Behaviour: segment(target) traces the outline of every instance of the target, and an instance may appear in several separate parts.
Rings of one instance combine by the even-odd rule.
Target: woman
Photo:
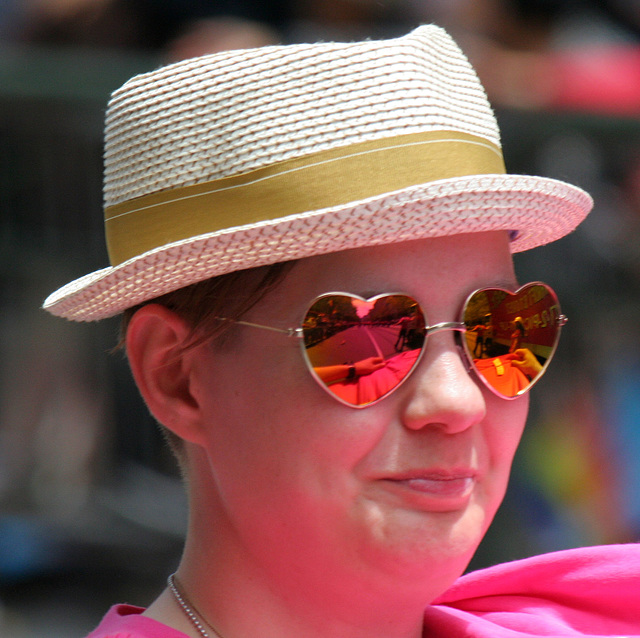
[[[112,266],[67,285],[44,302],[50,312],[76,320],[95,320],[125,311],[124,340],[135,380],[152,414],[166,431],[185,478],[191,511],[183,559],[164,592],[146,609],[114,606],[91,638],[394,636],[552,635],[638,628],[629,612],[634,552],[614,548],[586,559],[580,554],[503,567],[458,581],[501,502],[528,409],[527,390],[540,378],[553,354],[564,318],[551,288],[538,282],[518,289],[510,253],[552,241],[571,231],[590,210],[590,197],[577,188],[550,179],[505,175],[495,120],[476,75],[449,36],[437,27],[422,27],[405,37],[384,42],[302,45],[230,52],[179,63],[132,80],[111,98],[106,135],[105,223]],[[516,314],[545,315],[544,330],[528,335],[525,357],[510,355],[508,326]],[[495,331],[493,356],[474,360],[464,333],[481,320],[508,327],[504,334]],[[593,593],[603,610],[587,620],[577,616],[582,600],[585,564],[597,565],[610,584]],[[522,575],[537,568],[540,604],[517,605]],[[571,573],[578,603],[566,604],[552,587]],[[475,610],[466,591],[500,601],[499,610],[486,602]]]

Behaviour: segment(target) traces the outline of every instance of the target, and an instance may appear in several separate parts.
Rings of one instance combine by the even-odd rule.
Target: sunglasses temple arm
[[[229,321],[241,325],[257,328],[268,330],[279,333],[284,334],[290,337],[301,338],[303,337],[303,332],[301,328],[289,328],[285,329],[248,322],[240,320],[235,320],[219,317],[218,319],[225,321]]]

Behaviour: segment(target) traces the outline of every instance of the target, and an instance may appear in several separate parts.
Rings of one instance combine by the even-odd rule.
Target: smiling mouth
[[[383,484],[387,486],[396,498],[423,509],[438,511],[447,511],[459,509],[467,504],[473,493],[477,480],[476,473],[465,470],[458,472],[431,472],[410,474],[405,476],[388,477],[382,480]]]
[[[472,490],[474,483],[474,477],[467,475],[465,476],[433,477],[421,477],[402,479],[396,481],[399,485],[411,490],[435,496],[450,497],[463,496],[467,494]]]

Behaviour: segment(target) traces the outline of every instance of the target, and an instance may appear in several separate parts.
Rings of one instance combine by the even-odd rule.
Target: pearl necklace
[[[189,602],[184,593],[181,592],[176,581],[175,574],[171,574],[167,579],[167,583],[169,588],[182,610],[193,625],[203,638],[212,638],[205,628],[205,623],[214,632],[214,636],[218,638],[223,638],[221,634],[209,623],[205,620],[201,613],[197,611],[193,605]]]

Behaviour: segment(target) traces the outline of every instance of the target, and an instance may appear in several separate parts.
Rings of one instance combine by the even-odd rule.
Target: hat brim
[[[222,230],[193,237],[154,249],[114,267],[107,267],[69,283],[48,297],[42,307],[55,315],[78,321],[92,321],[114,316],[127,308],[205,279],[235,271],[360,247],[401,242],[416,239],[504,229],[512,233],[511,252],[520,252],[557,240],[574,230],[590,211],[593,203],[591,197],[580,188],[549,178],[514,175],[481,175],[440,180],[340,206]]]

